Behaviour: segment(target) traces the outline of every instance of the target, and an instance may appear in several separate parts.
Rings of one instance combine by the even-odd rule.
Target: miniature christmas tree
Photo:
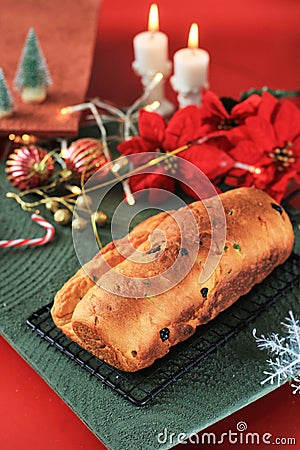
[[[2,68],[0,68],[0,118],[8,117],[12,115],[14,108],[14,103],[9,89],[7,85],[6,81]]]
[[[21,90],[22,101],[26,103],[40,103],[45,100],[47,93],[47,86],[51,85],[52,81],[49,72],[46,61],[33,28],[30,28],[25,43],[18,67],[16,76],[14,81],[15,83],[16,89]]]

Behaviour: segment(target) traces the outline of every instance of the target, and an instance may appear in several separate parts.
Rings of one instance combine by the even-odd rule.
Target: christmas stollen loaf
[[[97,256],[66,283],[56,295],[52,311],[52,316],[55,323],[64,333],[94,355],[121,370],[133,372],[151,365],[156,359],[164,356],[172,346],[190,337],[195,331],[197,326],[206,323],[232,304],[241,296],[247,293],[255,284],[261,282],[278,265],[284,262],[291,253],[294,239],[291,223],[284,209],[264,192],[254,188],[239,188],[220,195],[226,218],[226,242],[221,251],[220,261],[213,273],[201,285],[199,277],[211,245],[211,227],[207,211],[203,203],[199,201],[179,210],[178,214],[184,214],[187,207],[193,214],[198,226],[198,255],[189,273],[173,288],[157,295],[138,298],[122,296],[122,284],[118,286],[120,296],[101,288],[101,276],[107,272],[107,265],[103,264],[104,259],[116,272],[144,279],[147,287],[148,277],[157,274],[178,258],[185,258],[188,254],[181,246],[180,234],[171,216],[166,211],[139,224],[128,236],[132,246],[147,254],[152,252],[149,237],[154,230],[161,230],[168,238],[165,247],[158,246],[154,249],[157,253],[155,260],[146,264],[139,264],[128,259],[131,250],[127,249],[128,239],[120,240],[118,248],[112,242],[102,250],[102,259]],[[94,283],[100,279],[100,286]]]

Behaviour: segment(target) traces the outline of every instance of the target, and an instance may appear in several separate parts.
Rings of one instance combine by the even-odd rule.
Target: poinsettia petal
[[[245,100],[239,103],[233,107],[231,113],[231,117],[239,122],[243,122],[245,118],[256,114],[258,110],[258,108],[261,102],[261,98],[258,94],[253,94]]]
[[[276,172],[276,164],[271,164],[266,167],[262,167],[262,173],[258,174],[248,171],[239,169],[235,169],[231,170],[225,179],[225,183],[229,184],[229,185],[233,186],[242,187],[240,186],[249,187],[254,186],[265,191],[267,188],[274,179]]]
[[[277,145],[276,135],[272,124],[265,119],[258,116],[254,116],[246,119],[246,124],[248,128],[248,132],[252,140],[257,146],[261,150],[268,152],[272,151]]]
[[[279,146],[284,147],[288,142],[292,142],[296,137],[300,135],[300,109],[294,104],[288,100],[284,100],[280,106],[275,118],[274,125],[275,130]]]
[[[201,135],[200,131],[201,127],[201,115],[200,110],[196,105],[191,105],[184,108],[178,110],[172,117],[166,128],[165,134],[165,138],[163,143],[163,147],[166,151],[170,151],[188,143],[188,142],[199,138]]]
[[[166,175],[164,169],[161,167],[159,167],[154,169],[152,173],[146,173],[132,176],[129,180],[129,184],[132,191],[133,192],[144,190],[148,189],[148,196],[150,204],[156,204],[164,202],[169,196],[169,192],[174,192],[175,188],[175,183],[174,179]],[[157,191],[153,188],[160,189]]]
[[[295,137],[293,141],[293,152],[295,157],[300,157],[300,135],[296,137]]]
[[[223,150],[227,152],[231,150],[232,146],[232,145],[227,132],[227,134],[226,136],[221,134],[215,134],[209,138],[210,139],[206,141],[207,145],[214,147],[216,147],[221,150]]]
[[[204,116],[209,116],[213,115],[217,116],[221,118],[228,118],[229,116],[223,104],[217,95],[212,92],[213,91],[207,90],[202,99],[201,109]]]
[[[139,132],[141,137],[146,140],[153,144],[154,147],[160,148],[164,139],[166,123],[162,115],[152,112],[147,111],[144,109],[139,110]],[[155,148],[152,149],[155,150]]]
[[[251,177],[251,179],[247,177],[248,173],[245,170],[233,168],[233,169],[229,171],[225,178],[224,182],[230,186],[239,187],[243,186],[247,187],[251,186],[253,184],[252,179]]]
[[[211,197],[217,193],[219,194],[221,192],[219,188],[212,183],[210,181],[209,185],[207,181],[206,183],[201,182],[201,180],[194,179],[190,181],[185,183],[181,182],[180,185],[181,188],[184,193],[196,200],[203,200]],[[214,189],[213,191],[212,186],[213,184]]]
[[[201,110],[200,108],[202,118],[201,123],[201,136],[208,135],[211,133],[224,133],[224,130],[220,131],[219,126],[221,121],[225,119],[229,118],[229,114],[227,113],[226,109],[220,99],[211,91],[206,91],[202,97]]]
[[[290,171],[282,172],[282,175],[276,177],[274,182],[272,184],[272,189],[275,191],[280,191],[278,192],[286,191],[289,183],[294,177],[294,171],[292,170]]]
[[[264,156],[264,152],[254,144],[254,142],[250,140],[242,140],[230,151],[230,155],[237,161],[246,164],[254,165],[260,162]]]
[[[237,145],[241,140],[249,139],[250,138],[248,130],[248,127],[244,125],[242,125],[233,128],[227,132],[227,137],[230,142],[233,146]]]
[[[276,201],[280,202],[285,195],[287,191],[290,182],[294,177],[295,174],[293,170],[289,172],[282,172],[282,174],[278,175],[277,176],[270,184],[266,190]]]
[[[200,145],[202,146],[192,146],[181,156],[186,160],[192,163],[197,167],[209,178],[213,180],[224,174],[234,166],[234,161],[232,157],[227,153],[215,147],[205,144]]]
[[[252,173],[247,176],[252,176],[253,180],[253,185],[258,188],[263,190],[266,189],[268,185],[269,185],[273,182],[276,175],[277,168],[276,164],[273,163],[266,167],[263,167],[261,173],[259,174],[252,174]]]
[[[300,137],[294,140],[292,149],[295,160],[294,167],[295,165],[296,171],[300,173]]]
[[[261,97],[261,102],[259,106],[258,112],[259,116],[263,118],[269,122],[273,123],[274,117],[279,106],[279,102],[274,96],[267,92],[264,92]]]
[[[298,168],[295,172],[294,177],[294,181],[295,179],[296,184],[300,185],[300,171]]]
[[[149,151],[147,143],[140,137],[132,137],[132,138],[126,141],[121,142],[117,147],[118,151],[124,155],[128,155],[143,152]]]

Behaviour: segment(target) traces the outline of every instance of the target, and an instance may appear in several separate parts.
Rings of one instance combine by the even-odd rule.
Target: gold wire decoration
[[[95,215],[92,211],[89,203],[87,200],[87,196],[84,187],[85,172],[85,168],[81,174],[81,178],[80,182],[81,186],[81,191],[83,196],[85,200],[85,204],[87,208],[90,218],[93,231],[95,238],[99,248],[101,250],[103,246],[98,232],[96,220]]]
[[[195,143],[189,143],[167,153],[163,153],[159,156],[144,164],[133,169],[122,175],[116,175],[112,180],[108,180],[93,187],[88,189],[84,189],[84,170],[81,175],[81,192],[77,191],[61,197],[56,195],[52,197],[46,194],[57,186],[57,180],[48,185],[23,191],[19,193],[9,192],[5,195],[8,197],[13,198],[21,205],[22,209],[29,211],[36,207],[37,207],[50,201],[56,201],[62,204],[72,212],[74,211],[74,205],[79,194],[84,195],[95,190],[120,182],[136,174],[140,171],[157,165],[168,158],[181,152],[189,148],[189,147]],[[43,198],[37,201],[29,202],[24,201],[23,197],[30,194],[36,194],[42,196]],[[73,188],[69,186],[70,190]]]

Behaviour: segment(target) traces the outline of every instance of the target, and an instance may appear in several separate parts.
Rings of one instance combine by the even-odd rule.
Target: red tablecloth
[[[31,450],[103,450],[107,449],[101,443],[69,408],[6,342],[0,337],[1,370],[0,375],[1,397],[0,422],[1,450],[24,450],[24,446]],[[218,436],[231,430],[235,432],[237,423],[241,421],[246,422],[249,431],[259,433],[261,437],[265,433],[270,433],[274,438],[296,438],[296,445],[290,447],[298,450],[300,446],[299,413],[300,409],[300,395],[293,395],[291,387],[286,385],[216,424],[205,431],[214,433]],[[196,449],[197,445],[190,443],[176,447],[178,450]],[[248,445],[243,446],[239,444],[239,448],[250,448],[254,450],[267,446]],[[220,448],[227,450],[234,448],[231,444],[220,445]],[[198,446],[199,448],[216,449],[215,445]]]
[[[67,117],[60,114],[61,107],[71,104],[81,103],[84,99],[92,64],[99,6],[99,0],[87,0],[75,2],[71,0],[41,0],[37,3],[30,0],[1,0],[0,27],[1,31],[0,52],[0,64],[4,72],[8,85],[12,91],[16,108],[16,113],[12,117],[0,120],[0,135],[5,137],[8,133],[23,134],[21,133],[37,134],[41,136],[55,136],[59,135],[76,136],[79,123],[79,114],[74,114]],[[53,84],[49,89],[46,101],[39,105],[25,104],[21,101],[20,92],[13,91],[13,82],[27,33],[30,27],[34,28],[44,54],[48,64]]]
[[[200,44],[210,52],[211,58],[210,84],[213,90],[220,95],[237,95],[243,90],[266,85],[272,88],[291,89],[299,88],[300,44],[299,23],[300,3],[294,0],[249,0],[245,1],[229,0],[225,2],[218,0],[188,0],[181,2],[174,0],[164,0],[159,3],[161,28],[170,36],[170,57],[179,47],[185,47],[189,25],[196,20],[200,28]],[[54,450],[102,450],[103,446],[44,382],[14,351],[4,340],[0,338],[1,368],[0,375],[1,397],[2,404],[0,422],[1,450],[23,450],[25,446],[31,450],[49,449]],[[88,95],[96,95],[120,105],[128,105],[140,94],[140,82],[130,68],[133,57],[131,42],[134,35],[146,28],[149,3],[138,0],[116,0],[112,2],[105,0],[100,13],[98,34],[93,70]],[[210,430],[219,434],[235,428],[237,421],[245,421],[252,430],[259,433],[269,432],[278,437],[295,437],[298,443],[292,448],[300,448],[299,411],[300,396],[292,396],[290,386],[285,386],[213,426]],[[175,101],[176,95],[168,88],[169,96]],[[194,444],[182,448],[196,448]],[[225,450],[233,447],[222,445]]]

